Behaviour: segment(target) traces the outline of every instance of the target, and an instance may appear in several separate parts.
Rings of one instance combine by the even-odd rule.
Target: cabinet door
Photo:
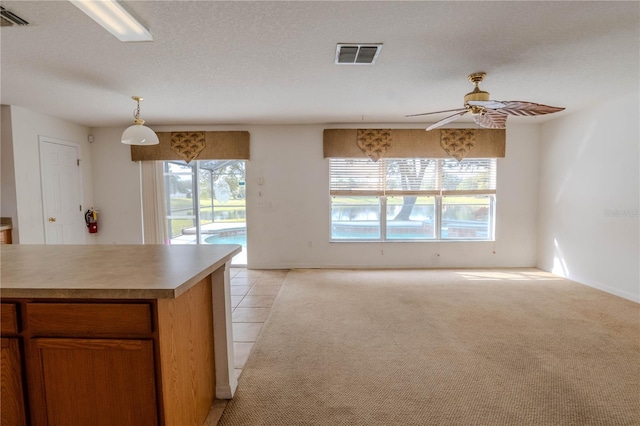
[[[154,425],[158,424],[153,342],[148,340],[38,338],[30,341],[30,374],[31,408],[34,425],[60,425]]]
[[[0,231],[0,244],[12,244],[12,237],[11,230],[2,230],[4,231]]]
[[[1,338],[1,358],[0,362],[1,376],[1,393],[0,398],[2,410],[0,414],[0,424],[10,426],[14,426],[26,425],[26,421],[22,380],[22,372],[19,342],[19,338]]]

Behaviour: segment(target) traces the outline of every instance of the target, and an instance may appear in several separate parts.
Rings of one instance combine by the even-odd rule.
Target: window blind
[[[465,159],[460,162],[454,159],[444,159],[439,161],[441,162],[441,184],[440,189],[443,195],[489,194],[495,194],[496,184],[496,159]]]
[[[384,183],[385,173],[385,161],[374,162],[368,159],[330,159],[330,187],[332,195],[342,194],[361,195],[374,195],[383,194],[385,187]]]
[[[366,159],[330,159],[330,195],[451,195],[494,194],[496,187],[496,159],[465,159],[460,162],[454,159],[401,158],[401,159],[384,158],[376,162]]]

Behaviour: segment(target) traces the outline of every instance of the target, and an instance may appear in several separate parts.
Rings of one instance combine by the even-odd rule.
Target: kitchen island
[[[1,247],[0,280],[2,349],[2,423],[6,424],[179,425],[202,425],[215,398],[231,399],[237,385],[234,372],[229,272],[230,259],[242,249],[240,245],[99,245],[65,246],[13,245]]]

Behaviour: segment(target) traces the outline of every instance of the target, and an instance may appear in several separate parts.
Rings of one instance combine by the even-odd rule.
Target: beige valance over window
[[[248,131],[181,131],[179,132],[157,132],[160,144],[147,146],[131,145],[131,161],[151,161],[184,160],[188,162],[196,159],[201,160],[223,159],[250,160],[250,135]]]
[[[500,158],[505,156],[505,129],[440,129],[429,131],[422,129],[325,129],[323,139],[324,158],[362,158],[365,154],[375,161],[380,157],[395,158],[446,158],[453,157],[459,160],[463,158]]]

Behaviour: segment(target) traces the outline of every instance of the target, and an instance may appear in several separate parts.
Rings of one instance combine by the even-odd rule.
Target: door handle
[[[50,222],[56,222],[56,218],[52,217],[49,217],[48,220]]]

